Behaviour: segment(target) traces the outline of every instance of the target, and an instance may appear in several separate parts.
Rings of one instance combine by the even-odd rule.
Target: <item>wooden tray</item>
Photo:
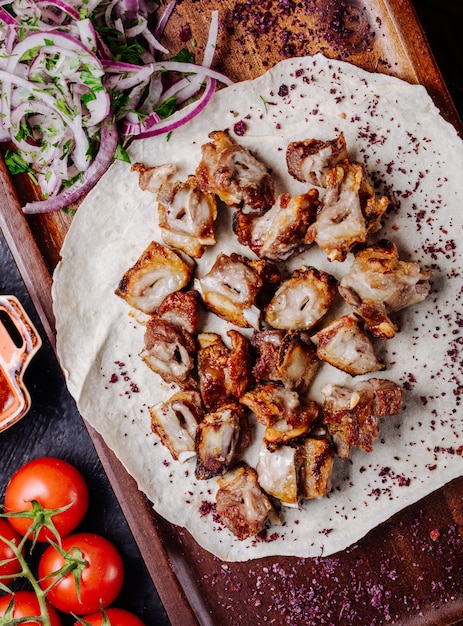
[[[309,559],[282,557],[226,565],[197,546],[188,533],[160,519],[97,433],[89,427],[90,434],[173,625],[320,624],[355,624],[446,625],[463,623],[463,479],[458,479],[373,530],[356,545],[332,557]],[[165,43],[173,53],[181,47],[180,32],[189,24],[196,45],[193,49],[199,59],[206,39],[211,10],[220,10],[221,26],[215,66],[236,81],[257,76],[283,58],[319,52],[357,64],[365,69],[391,74],[426,87],[445,118],[461,132],[463,128],[409,0],[331,0],[235,2],[183,0],[168,24]],[[27,179],[17,177],[12,183],[4,166],[0,161],[0,224],[50,341],[54,344],[54,322],[51,299],[51,274],[59,259],[60,249],[71,220],[65,213],[25,217],[19,206],[34,195]]]

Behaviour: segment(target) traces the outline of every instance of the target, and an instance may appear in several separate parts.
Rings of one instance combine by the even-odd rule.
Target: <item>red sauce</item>
[[[5,409],[11,396],[10,386],[6,378],[0,369],[0,414]]]

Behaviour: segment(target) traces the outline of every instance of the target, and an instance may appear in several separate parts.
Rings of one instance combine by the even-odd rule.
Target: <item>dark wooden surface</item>
[[[359,626],[393,623],[405,626],[417,624],[436,625],[463,624],[463,480],[458,480],[380,526],[359,543],[343,553],[324,559],[266,559],[246,564],[223,564],[201,551],[188,536],[151,514],[149,506],[97,435],[85,428],[66,392],[51,346],[47,344],[27,374],[35,405],[29,417],[2,435],[1,481],[3,486],[8,475],[26,459],[39,454],[55,454],[74,462],[88,478],[96,495],[87,522],[112,538],[125,551],[129,574],[122,601],[145,619],[147,625],[168,624],[150,579],[154,580],[173,624],[249,625],[266,624],[355,624]],[[387,62],[397,61],[405,78],[423,81],[448,119],[458,124],[458,116],[451,97],[462,117],[462,68],[461,39],[462,9],[458,0],[417,0],[413,2],[447,86],[436,72],[422,31],[417,26],[408,1],[394,0],[390,4],[399,34]],[[59,248],[69,220],[63,215],[30,219],[26,225],[12,213],[8,215],[9,242],[33,301],[29,300],[2,238],[0,288],[3,293],[14,293],[26,301],[26,307],[33,317],[37,311],[44,325],[43,332],[53,344],[53,322],[48,292],[51,271],[59,257]],[[290,12],[292,6],[323,7],[325,12],[343,2],[198,2],[185,0],[178,7],[180,18],[173,22],[168,35],[174,48],[178,43],[178,25],[191,20],[194,35],[201,45],[201,21],[211,8],[240,8],[248,22],[241,35],[246,40],[234,47],[228,59],[228,49],[218,50],[219,60],[235,80],[263,70],[281,51],[281,41],[249,40],[252,6]],[[330,53],[368,64],[358,39],[325,46]],[[236,45],[242,22],[229,23]],[[301,35],[296,53],[312,52]],[[19,197],[30,192],[16,183]],[[358,46],[349,55],[346,46]],[[299,20],[293,27],[305,29]]]

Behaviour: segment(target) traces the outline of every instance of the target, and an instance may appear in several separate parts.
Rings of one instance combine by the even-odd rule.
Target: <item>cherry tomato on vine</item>
[[[18,591],[12,595],[7,595],[0,597],[0,618],[5,616],[17,619],[27,617],[40,616],[40,608],[38,599],[34,592],[30,591]],[[54,608],[47,602],[47,608],[51,626],[61,626],[62,624],[60,617]],[[35,620],[29,620],[20,623],[25,626],[41,626],[42,622]],[[12,597],[14,598],[14,606],[11,614],[8,614],[8,610]]]
[[[47,599],[58,609],[66,613],[73,613],[77,615],[90,614],[110,605],[118,595],[123,584],[124,570],[122,558],[114,545],[107,539],[99,535],[91,533],[78,533],[65,537],[62,541],[62,549],[66,554],[66,559],[53,545],[46,549],[39,562],[38,571],[41,586],[44,590],[59,577],[49,576],[61,568],[73,558],[82,564],[76,566],[75,570],[64,576],[47,594]],[[80,572],[80,600],[78,596],[74,574]]]
[[[28,511],[32,509],[31,501],[36,500],[44,509],[58,509],[71,504],[69,508],[59,514],[53,515],[52,520],[61,538],[73,531],[82,520],[88,508],[89,499],[88,488],[82,475],[74,466],[63,460],[51,457],[42,457],[31,461],[22,466],[11,478],[6,488],[4,504],[6,513]],[[22,536],[27,533],[32,522],[30,518],[12,517],[8,521]],[[46,528],[42,528],[37,537],[37,541],[46,541],[50,538],[56,541],[56,537]]]
[[[21,571],[21,565],[12,549],[2,540],[3,538],[16,544],[19,545],[21,538],[19,534],[13,529],[6,519],[0,517],[0,582],[6,585],[8,585],[17,573]]]
[[[145,626],[141,619],[127,610],[114,607],[105,609],[104,614],[100,611],[92,614],[83,616],[81,622],[75,622],[74,626],[82,626],[82,622],[87,623],[93,626]],[[105,616],[106,614],[106,622],[105,620]]]

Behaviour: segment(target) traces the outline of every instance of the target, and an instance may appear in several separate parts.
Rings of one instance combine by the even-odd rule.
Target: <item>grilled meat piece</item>
[[[240,464],[218,479],[219,488],[216,495],[216,511],[222,522],[239,540],[244,540],[257,534],[263,530],[271,513],[273,512],[273,508],[269,500],[260,487],[258,483],[256,471],[245,464]]]
[[[182,251],[194,258],[200,258],[207,246],[213,246],[216,242],[214,228],[217,215],[217,201],[214,195],[201,191],[194,176],[189,176],[186,181],[167,182],[162,185],[157,196],[159,220],[159,225],[164,243]]]
[[[263,443],[260,449],[256,468],[259,484],[266,493],[280,500],[283,505],[297,508],[301,495],[300,491],[301,475],[303,471],[304,457],[301,448],[298,446],[281,445],[271,450]]]
[[[328,171],[326,178],[326,190],[315,223],[308,228],[305,240],[309,244],[315,241],[321,249],[325,251],[330,260],[344,261],[347,255],[356,244],[364,243],[369,233],[375,233],[381,226],[381,219],[389,204],[388,200],[385,196],[377,198],[363,165],[345,160]]]
[[[195,474],[197,479],[203,480],[224,474],[232,465],[238,461],[240,456],[249,444],[251,439],[251,432],[245,409],[238,402],[221,405],[215,412],[206,414],[197,429],[196,438],[197,460]]]
[[[312,401],[304,401],[296,411],[291,414],[284,416],[266,428],[263,439],[266,446],[271,450],[276,449],[280,444],[291,443],[309,434],[319,417],[319,409],[317,404]]]
[[[202,419],[204,411],[199,392],[195,390],[188,390],[176,393],[165,402],[159,403],[149,408],[151,419],[151,430],[159,437],[161,441],[169,450],[174,459],[184,462],[197,454],[195,444],[197,427]]]
[[[293,272],[290,277],[282,281],[270,303],[265,308],[265,321],[274,328],[283,329],[310,329],[325,315],[333,302],[336,295],[337,280],[326,272],[315,268],[303,266]]]
[[[305,499],[312,499],[322,497],[331,491],[332,481],[331,482],[334,458],[334,451],[333,446],[327,439],[321,438],[306,438],[302,444],[304,459],[301,486],[301,496]]]
[[[146,190],[154,193],[158,193],[161,187],[176,171],[176,166],[173,164],[165,164],[152,167],[148,167],[141,163],[136,163],[131,166],[131,170],[139,173],[139,186],[142,190]]]
[[[376,354],[374,347],[371,341],[355,319],[349,315],[345,315],[330,324],[315,335],[314,339],[317,344],[317,354],[320,359],[354,376],[384,369],[384,365]]]
[[[149,368],[158,374],[167,382],[190,383],[190,375],[194,366],[194,358],[196,354],[196,344],[191,335],[182,327],[154,316],[147,322],[144,338],[144,348],[139,355]]]
[[[341,161],[348,158],[347,150],[344,136],[341,132],[339,136],[332,140],[325,141],[314,139],[309,139],[289,143],[286,153],[286,160],[288,172],[292,177],[301,182],[305,182],[320,187],[325,187],[327,172]]]
[[[300,399],[298,393],[275,383],[259,383],[252,389],[246,392],[240,399],[241,403],[248,407],[255,415],[258,421],[266,426],[270,426],[276,423],[280,419],[294,414],[300,408]]]
[[[274,188],[272,179],[265,165],[256,158],[250,151],[233,140],[226,131],[213,131],[208,135],[211,141],[202,146],[201,160],[196,170],[196,175],[200,188],[205,192],[215,194],[228,206],[235,207],[245,205],[252,210],[260,213],[265,211],[274,204]]]
[[[378,428],[379,418],[400,413],[403,401],[403,391],[398,385],[391,381],[383,379],[372,378],[358,383],[352,389],[336,385],[327,385],[321,390],[324,396],[323,411],[323,422],[326,424],[336,446],[338,455],[342,458],[348,458],[352,447],[357,446],[366,452],[371,452],[373,448],[373,443],[378,435]]]
[[[263,277],[267,277],[270,273],[264,262],[253,262],[240,255],[234,253],[229,256],[221,253],[208,273],[195,281],[195,286],[201,296],[206,307],[220,317],[240,327],[259,327],[261,312],[256,303],[259,295],[265,284]]]
[[[182,328],[193,336],[197,332],[199,319],[198,294],[194,289],[189,291],[179,291],[168,295],[162,302],[156,311],[156,317],[162,319]]]
[[[254,413],[258,421],[266,426],[264,441],[269,448],[275,449],[278,445],[306,436],[318,418],[319,412],[317,404],[312,401],[303,400],[297,392],[273,383],[257,384],[253,389],[248,391],[239,400]]]
[[[318,191],[312,189],[307,193],[291,198],[289,194],[280,194],[276,204],[262,215],[238,210],[234,213],[233,229],[240,243],[250,248],[258,257],[274,261],[284,261],[299,253],[306,247],[305,236],[308,228],[315,220],[319,204],[318,197]]]
[[[315,347],[305,331],[291,331],[271,330],[255,331],[251,339],[251,344],[256,350],[258,355],[253,368],[253,375],[258,382],[272,381],[277,382],[282,382],[285,386],[302,393],[308,390],[320,364]]]
[[[153,241],[148,246],[133,266],[126,271],[114,293],[127,301],[129,305],[148,314],[153,313],[168,294],[181,290],[188,284],[192,274],[192,268],[184,262],[176,252],[165,246]]]
[[[339,291],[342,296],[353,308],[358,315],[363,318],[370,332],[375,336],[383,338],[392,338],[395,334],[397,327],[390,319],[388,314],[423,301],[430,291],[430,283],[431,271],[421,270],[418,263],[401,261],[395,244],[388,240],[383,239],[372,246],[362,249],[355,253],[355,258],[348,272],[342,279],[339,286]]]
[[[283,505],[296,507],[301,499],[310,499],[322,497],[330,491],[334,456],[333,445],[326,439],[306,438],[301,443],[290,445],[280,445],[271,449],[263,442],[259,452],[258,462],[256,467],[259,483],[266,493],[280,500]]]
[[[226,346],[219,335],[214,333],[203,333],[198,336],[199,347],[197,360],[200,391],[205,405],[208,410],[214,410],[231,400],[240,398],[253,381],[251,370],[252,364],[249,341],[236,330],[231,330],[227,333],[232,343],[231,349]]]

